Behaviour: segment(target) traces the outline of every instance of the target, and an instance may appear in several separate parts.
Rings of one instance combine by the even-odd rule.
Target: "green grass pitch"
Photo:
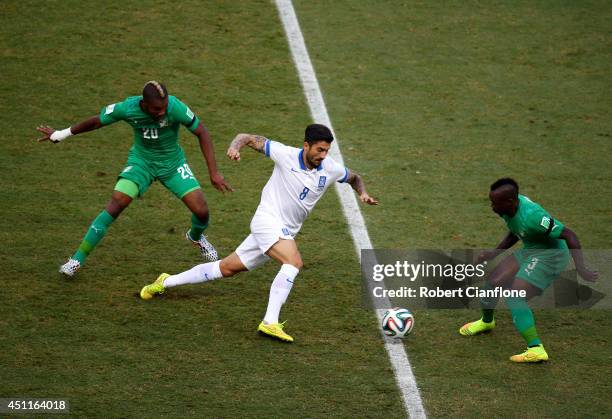
[[[331,192],[320,202],[297,239],[306,264],[281,315],[297,342],[288,346],[259,337],[254,331],[264,312],[275,265],[201,286],[182,287],[148,303],[140,300],[136,292],[163,271],[178,272],[199,263],[199,253],[182,239],[190,218],[187,209],[158,183],[123,213],[74,281],[61,278],[56,269],[75,250],[93,217],[104,207],[132,142],[129,126],[119,124],[54,145],[35,143],[39,123],[61,128],[99,112],[101,107],[138,93],[145,81],[159,78],[197,113],[212,133],[220,170],[237,191],[225,197],[212,188],[195,138],[183,129],[180,138],[191,166],[203,185],[211,210],[210,240],[226,255],[248,234],[249,221],[273,165],[247,149],[238,165],[223,158],[227,145],[237,132],[252,132],[298,145],[310,117],[274,4],[268,1],[103,2],[68,1],[0,1],[0,101],[2,136],[0,143],[0,266],[4,275],[0,291],[0,397],[67,398],[74,416],[153,417],[405,417],[404,411],[373,313],[361,307],[360,269],[337,196]],[[585,248],[606,249],[612,234],[609,185],[612,125],[610,5],[605,2],[420,2],[296,1],[295,7],[347,165],[363,175],[370,193],[382,200],[379,207],[362,207],[373,243],[376,248],[462,248],[494,246],[504,234],[503,223],[489,210],[487,186],[499,176],[514,176],[530,196],[578,233]],[[536,324],[552,360],[545,365],[511,365],[506,359],[524,346],[507,313],[500,313],[498,328],[490,336],[462,340],[457,327],[479,314],[471,311],[418,310],[414,332],[405,342],[429,417],[553,417],[610,415],[612,325],[610,311],[536,310]]]

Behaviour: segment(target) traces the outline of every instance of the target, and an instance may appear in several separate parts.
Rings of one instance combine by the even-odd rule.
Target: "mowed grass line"
[[[77,278],[66,282],[55,271],[77,246],[90,222],[105,204],[132,142],[129,127],[119,124],[54,145],[33,143],[35,125],[46,123],[60,128],[98,112],[102,106],[138,92],[145,80],[160,79],[197,113],[212,132],[220,168],[237,192],[223,197],[208,185],[206,170],[194,138],[182,129],[182,144],[208,198],[212,219],[209,236],[223,255],[234,249],[248,233],[248,224],[273,165],[247,150],[240,165],[231,165],[222,158],[228,142],[241,130],[267,135],[298,146],[309,117],[276,12],[270,2],[183,2],[175,4],[107,2],[103,11],[75,1],[44,3],[34,2],[3,2],[0,6],[2,29],[0,62],[4,71],[0,99],[5,136],[0,146],[2,212],[0,262],[5,273],[0,310],[1,396],[68,398],[74,416],[176,416],[253,417],[286,416],[403,417],[402,407],[372,313],[360,308],[359,267],[336,196],[330,193],[322,200],[298,239],[306,265],[283,313],[297,344],[283,345],[259,337],[254,331],[265,309],[269,284],[276,272],[274,264],[230,280],[175,290],[148,304],[137,297],[139,289],[163,271],[177,272],[199,263],[198,252],[182,239],[190,216],[182,204],[157,184],[120,216]]]
[[[492,2],[428,2],[388,3],[295,1],[296,9],[336,132],[343,141],[343,154],[348,166],[360,171],[369,182],[371,193],[381,199],[380,208],[363,210],[375,248],[482,248],[495,246],[505,233],[504,223],[490,211],[487,195],[490,183],[501,176],[515,176],[525,193],[578,233],[585,248],[609,248],[611,196],[609,190],[612,124],[609,69],[611,59],[609,23],[612,11],[606,2]],[[538,330],[552,358],[547,365],[519,366],[508,363],[508,357],[524,348],[507,312],[499,312],[498,328],[491,335],[465,340],[456,332],[463,323],[477,318],[477,311],[417,310],[415,332],[405,341],[428,414],[432,417],[489,415],[511,417],[604,416],[612,410],[608,395],[612,373],[609,363],[612,324],[609,311],[537,310],[535,314]]]

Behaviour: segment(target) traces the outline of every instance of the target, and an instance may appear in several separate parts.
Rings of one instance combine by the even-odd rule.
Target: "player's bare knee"
[[[208,223],[209,219],[209,211],[208,207],[205,202],[191,208],[191,210],[193,214],[200,222],[204,223]]]
[[[235,275],[241,272],[249,270],[242,264],[237,255],[233,254],[221,260],[219,264],[219,268],[223,277],[230,277]]]
[[[222,263],[220,265],[220,271],[224,278],[231,277],[236,275],[241,272],[245,271],[247,269],[241,269],[234,266],[229,266]]]
[[[122,193],[115,191],[112,195],[110,200],[105,208],[108,213],[115,218],[126,208],[129,206],[132,201],[132,198]]]
[[[517,278],[512,285],[512,290],[517,291],[525,291],[526,299],[528,300],[534,297],[539,296],[542,292],[542,290],[535,286],[521,279]]]
[[[196,218],[197,218],[204,223],[208,222],[209,214],[209,210],[205,199],[202,191],[199,189],[191,192],[184,196],[182,200]]]
[[[229,277],[234,276],[237,272],[233,269],[230,267],[226,265],[224,265],[223,261],[221,261],[220,266],[220,270],[223,277]]]
[[[300,270],[303,268],[303,262],[300,256],[298,254],[298,256],[290,258],[291,259],[286,262],[287,263],[293,266],[297,269]]]
[[[514,281],[514,275],[509,275],[505,272],[499,272],[496,276],[495,271],[489,278],[490,285],[494,288],[500,287],[504,289],[508,289],[512,288]]]

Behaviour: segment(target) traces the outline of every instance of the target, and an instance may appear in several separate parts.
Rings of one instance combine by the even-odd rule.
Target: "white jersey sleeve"
[[[329,174],[331,181],[336,181],[340,183],[343,183],[347,181],[350,173],[349,169],[335,161],[331,156],[326,157],[322,163],[325,169]]]
[[[267,139],[264,146],[264,151],[266,156],[272,159],[275,163],[279,163],[289,158],[293,152],[294,148],[285,145],[279,142]]]

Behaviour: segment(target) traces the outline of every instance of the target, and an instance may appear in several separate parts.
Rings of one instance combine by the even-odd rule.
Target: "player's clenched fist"
[[[240,161],[240,151],[232,147],[230,147],[229,149],[228,147],[227,155],[230,159],[236,161]]]

